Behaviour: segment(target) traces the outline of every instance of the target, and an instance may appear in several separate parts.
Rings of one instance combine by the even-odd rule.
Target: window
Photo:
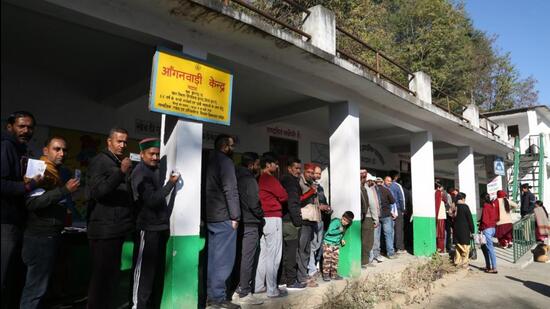
[[[518,125],[511,125],[507,127],[508,135],[510,138],[514,138],[519,136],[519,129]]]

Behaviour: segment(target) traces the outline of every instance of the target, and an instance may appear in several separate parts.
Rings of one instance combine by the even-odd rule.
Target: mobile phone
[[[74,176],[74,178],[78,180],[79,182],[81,178],[81,170],[77,169],[75,169]]]

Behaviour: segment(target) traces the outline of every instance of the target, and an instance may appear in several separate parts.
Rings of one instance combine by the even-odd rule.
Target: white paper
[[[129,155],[130,160],[136,162],[140,162],[141,160],[141,158],[139,154],[134,153],[130,153],[130,157]]]
[[[27,167],[25,177],[29,178],[33,178],[37,175],[43,176],[46,169],[46,164],[45,162],[41,160],[29,159],[27,165]]]

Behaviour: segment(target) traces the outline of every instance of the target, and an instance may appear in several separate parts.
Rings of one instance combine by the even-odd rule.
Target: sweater
[[[484,230],[488,228],[495,228],[498,220],[499,220],[499,208],[495,207],[495,205],[491,203],[484,203],[482,210],[481,222],[480,226],[480,230]]]
[[[266,173],[262,173],[259,178],[259,195],[262,208],[264,212],[264,217],[276,217],[281,218],[283,215],[282,208],[282,204],[288,200],[288,195],[286,191],[278,180],[273,176]]]
[[[206,170],[205,183],[205,198],[206,222],[220,222],[230,220],[239,221],[241,216],[240,205],[235,168],[232,160],[225,154],[218,150],[214,150],[210,156]]]
[[[344,236],[346,230],[342,224],[340,218],[335,218],[331,220],[331,221],[327,231],[325,233],[324,239],[324,243],[328,245],[333,246],[341,247],[341,242]]]

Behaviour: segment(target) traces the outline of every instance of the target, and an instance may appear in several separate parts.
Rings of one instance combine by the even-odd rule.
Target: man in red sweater
[[[263,234],[260,240],[260,255],[256,274],[255,289],[256,293],[267,291],[267,296],[271,298],[286,296],[286,293],[278,289],[277,280],[277,273],[281,261],[282,251],[282,203],[286,202],[288,198],[288,194],[279,181],[274,175],[277,171],[278,165],[276,158],[268,154],[264,154],[260,160],[260,164],[262,172],[259,178],[259,195],[262,208],[264,212],[265,224],[263,228]]]

